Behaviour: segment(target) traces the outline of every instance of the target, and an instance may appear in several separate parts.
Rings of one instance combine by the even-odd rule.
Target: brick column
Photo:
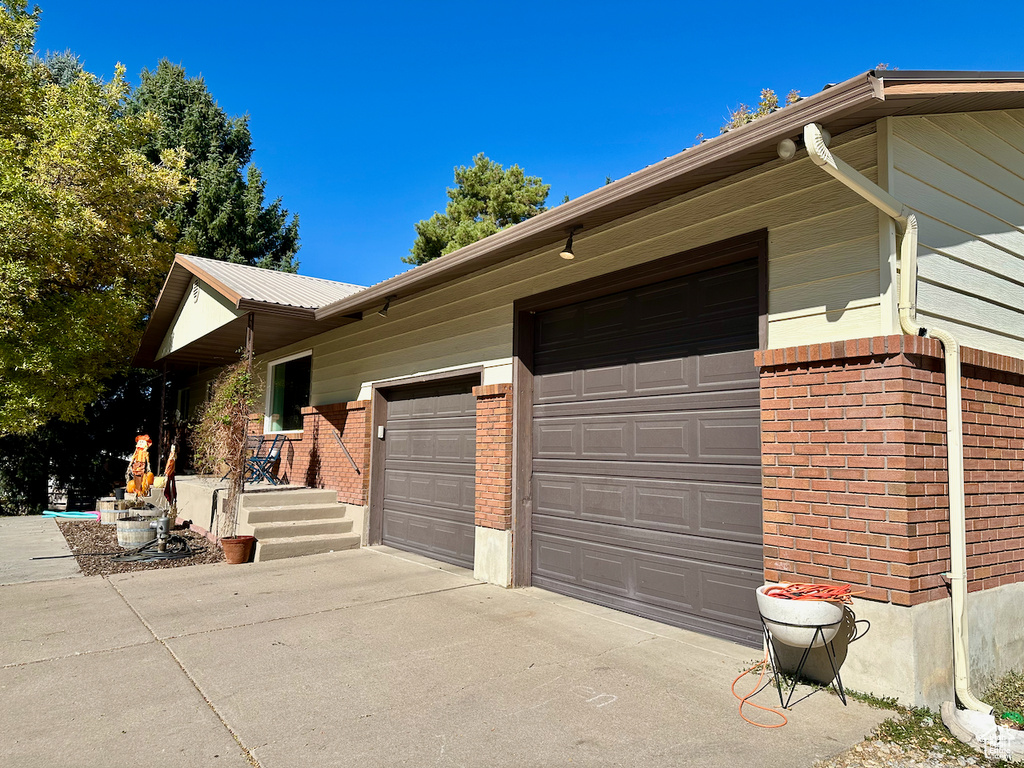
[[[511,529],[512,440],[512,386],[508,384],[495,384],[486,386],[474,387],[473,392],[477,399],[476,432],[476,506],[475,525],[505,531]]]
[[[945,388],[940,345],[935,340],[901,335],[756,352],[761,372],[762,449],[765,577],[769,580],[821,580],[853,584],[863,598],[913,606],[947,596],[942,574],[949,569],[948,497],[945,434]],[[1024,580],[1024,495],[1019,484],[1024,478],[1024,361],[963,349],[965,471],[968,512],[968,560],[970,589],[976,590]]]

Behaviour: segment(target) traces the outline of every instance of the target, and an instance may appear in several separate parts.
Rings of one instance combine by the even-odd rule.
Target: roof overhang
[[[865,73],[694,147],[470,245],[317,310],[318,321],[378,309],[390,296],[392,300],[428,289],[535,250],[562,244],[570,231],[590,232],[612,221],[776,159],[778,142],[785,138],[800,138],[805,124],[816,121],[836,135],[888,116],[993,110],[1024,107],[1024,72],[925,72],[896,70]]]
[[[254,353],[260,355],[335,328],[357,321],[360,317],[340,314],[321,320],[316,318],[314,309],[263,302],[245,298],[190,260],[179,255],[175,258],[148,322],[133,363],[140,367],[166,367],[170,370],[188,370],[237,361],[244,346],[249,313],[254,316]],[[200,338],[161,358],[156,357],[165,336],[196,277],[226,299],[237,309],[247,313],[213,330]]]

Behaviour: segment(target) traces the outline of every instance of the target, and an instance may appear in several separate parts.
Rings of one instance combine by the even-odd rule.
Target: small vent
[[[200,291],[200,284],[199,280],[195,280],[192,285],[191,290],[191,298],[193,303],[197,302],[199,297]]]

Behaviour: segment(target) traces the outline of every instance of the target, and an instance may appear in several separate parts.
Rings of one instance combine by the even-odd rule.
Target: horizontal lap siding
[[[778,160],[576,236],[576,261],[568,262],[556,258],[560,241],[452,283],[392,302],[387,319],[370,313],[361,321],[273,353],[274,357],[314,347],[312,404],[355,400],[363,383],[443,368],[511,357],[514,300],[756,230],[769,229],[769,275],[778,262],[780,276],[772,279],[769,298],[769,346],[878,334],[880,325],[877,235],[877,218],[869,207],[805,158],[787,164]],[[837,137],[833,146],[848,163],[875,179],[877,154],[873,125]]]
[[[976,348],[1024,358],[1024,111],[1001,112],[897,118],[892,121],[894,166],[893,193],[918,213],[920,228],[918,310],[925,327],[932,318],[956,333],[961,342]]]

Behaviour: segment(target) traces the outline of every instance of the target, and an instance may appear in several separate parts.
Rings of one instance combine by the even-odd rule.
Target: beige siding
[[[461,280],[392,303],[387,319],[370,312],[362,321],[273,352],[266,360],[313,347],[313,404],[356,399],[366,382],[487,361],[502,361],[512,356],[513,300],[760,229],[769,230],[769,345],[775,347],[880,334],[878,218],[873,209],[804,158],[787,164],[779,160],[616,221],[600,229],[576,235],[576,261],[567,262],[557,258],[557,243]],[[832,146],[845,160],[872,179],[876,178],[877,152],[873,125],[838,137]]]
[[[925,326],[929,320],[955,331],[965,345],[1024,358],[1024,110],[1013,111],[897,118],[892,119],[893,174],[892,192],[917,212],[920,228],[918,308]]]
[[[157,360],[179,349],[237,318],[244,313],[234,308],[230,301],[200,281],[199,288],[194,300],[191,287],[184,299],[156,355]]]

